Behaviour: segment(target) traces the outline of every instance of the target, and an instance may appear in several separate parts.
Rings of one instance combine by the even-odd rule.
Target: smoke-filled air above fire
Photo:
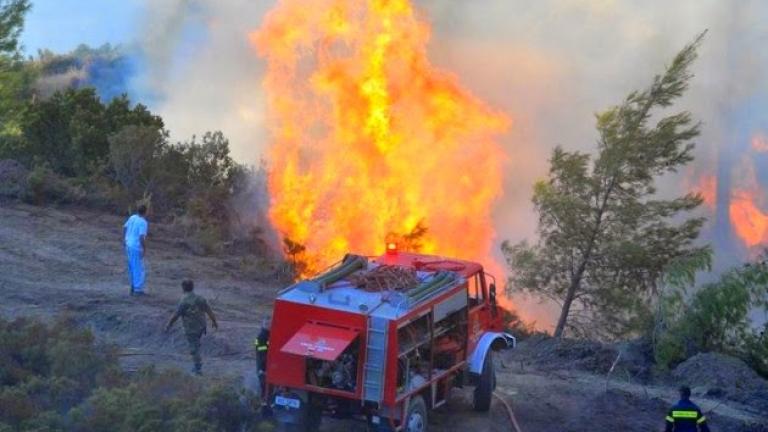
[[[421,252],[476,259],[490,256],[494,234],[490,212],[502,192],[502,166],[506,155],[495,139],[509,127],[510,120],[461,87],[455,75],[432,66],[426,55],[431,28],[408,0],[322,0],[309,3],[299,0],[282,0],[265,18],[261,28],[251,35],[251,42],[268,63],[263,83],[267,100],[268,120],[272,140],[268,153],[269,166],[270,220],[283,237],[304,247],[309,271],[333,262],[350,251],[368,254],[383,253],[387,239],[398,238],[401,248],[417,249]]]

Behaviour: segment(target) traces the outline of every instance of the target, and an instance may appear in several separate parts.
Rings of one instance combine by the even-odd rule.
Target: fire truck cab
[[[496,301],[496,289],[491,276],[478,263],[434,256],[398,252],[392,247],[378,258],[349,255],[328,270],[311,279],[298,282],[281,291],[274,304],[266,374],[266,396],[282,430],[313,431],[318,429],[323,416],[343,418],[355,417],[367,421],[372,430],[426,432],[428,411],[445,403],[453,386],[474,385],[474,409],[488,411],[496,381],[492,358],[493,351],[514,347],[516,338],[503,332],[503,311]],[[405,286],[383,289],[365,281],[388,271],[405,275]]]

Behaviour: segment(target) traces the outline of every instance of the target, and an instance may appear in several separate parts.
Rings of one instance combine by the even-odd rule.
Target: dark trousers
[[[195,371],[200,372],[202,368],[202,361],[200,353],[201,343],[201,338],[205,331],[199,331],[197,332],[187,332],[186,335],[190,351],[194,365]]]

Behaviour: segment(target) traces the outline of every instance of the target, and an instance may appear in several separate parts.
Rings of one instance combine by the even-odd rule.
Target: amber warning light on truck
[[[386,249],[388,254],[396,254],[397,252],[397,243],[393,242],[388,242],[387,245]]]

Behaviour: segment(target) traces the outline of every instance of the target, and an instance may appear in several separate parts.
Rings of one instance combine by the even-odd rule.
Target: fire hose
[[[418,301],[437,291],[455,280],[454,274],[449,272],[439,272],[430,280],[407,292],[408,297],[416,301]]]
[[[521,428],[520,428],[513,411],[510,405],[505,399],[498,395],[495,391],[492,395],[496,398],[502,403],[505,408],[507,415],[514,427],[517,432],[522,432]]]
[[[365,257],[350,255],[347,261],[343,263],[338,267],[314,279],[314,281],[322,285],[329,285],[353,273],[358,270],[365,268],[367,261]]]

